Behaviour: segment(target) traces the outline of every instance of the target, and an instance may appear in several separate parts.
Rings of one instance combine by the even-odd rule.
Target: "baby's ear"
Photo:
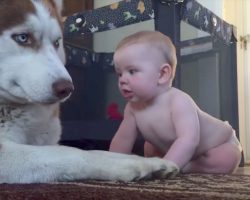
[[[169,82],[169,81],[172,77],[172,68],[168,63],[164,63],[161,67],[160,70],[160,74],[158,82],[159,84],[163,84]]]

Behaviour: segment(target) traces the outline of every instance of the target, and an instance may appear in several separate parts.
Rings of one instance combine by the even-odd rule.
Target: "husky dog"
[[[85,151],[75,148],[57,145],[61,132],[59,116],[59,103],[66,100],[74,89],[71,78],[64,66],[65,60],[62,37],[62,26],[57,6],[61,7],[60,1],[52,0],[0,0],[0,183],[30,183],[79,180],[86,179],[129,181],[152,177],[163,178],[178,173],[177,167],[172,163],[159,158],[145,158],[133,155],[129,155],[100,151]]]

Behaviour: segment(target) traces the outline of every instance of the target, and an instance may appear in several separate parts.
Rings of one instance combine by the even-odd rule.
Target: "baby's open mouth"
[[[125,89],[122,90],[122,95],[126,98],[131,98],[131,97],[133,94],[133,92],[129,90]]]

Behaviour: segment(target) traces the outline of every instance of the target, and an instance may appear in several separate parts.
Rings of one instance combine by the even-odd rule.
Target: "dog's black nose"
[[[57,98],[62,99],[70,95],[71,91],[72,93],[74,89],[73,83],[70,81],[65,79],[61,79],[53,83],[52,87],[53,89],[53,91],[56,97],[59,97]]]

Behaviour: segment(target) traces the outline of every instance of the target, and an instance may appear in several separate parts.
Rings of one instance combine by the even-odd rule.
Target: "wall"
[[[250,73],[249,66],[249,50],[245,50],[241,47],[240,36],[243,36],[250,32],[248,29],[250,24],[249,20],[249,16],[250,0],[223,0],[223,18],[228,22],[236,26],[237,28],[237,34],[236,36],[238,41],[237,44],[237,66],[238,88],[238,98],[239,120],[239,131],[241,144],[242,144],[246,162],[250,163],[250,139],[249,132],[250,132],[249,121],[248,123],[250,113],[249,108],[250,107],[249,102],[250,101],[249,94],[249,77]]]

